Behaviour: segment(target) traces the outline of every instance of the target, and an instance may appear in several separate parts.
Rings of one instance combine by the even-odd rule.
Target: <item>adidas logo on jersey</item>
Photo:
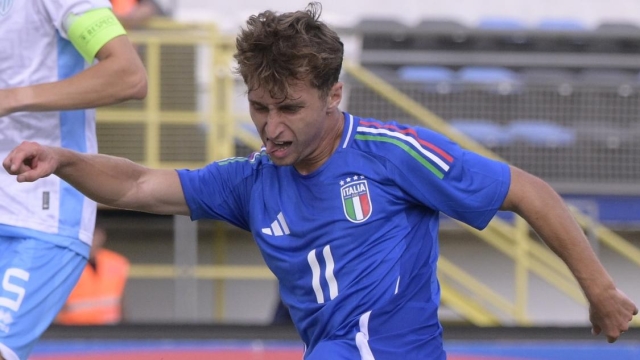
[[[290,234],[290,230],[281,211],[277,216],[277,218],[270,226],[266,228],[262,228],[262,233],[269,235],[281,236]]]

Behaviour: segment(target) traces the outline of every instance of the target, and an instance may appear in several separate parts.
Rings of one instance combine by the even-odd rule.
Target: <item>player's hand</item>
[[[32,182],[38,179],[49,176],[57,169],[59,162],[51,148],[43,146],[37,143],[25,141],[11,151],[2,163],[4,168],[10,175],[17,175],[17,182]]]
[[[592,324],[592,334],[597,335],[603,333],[606,337],[609,343],[615,342],[624,332],[628,331],[630,322],[633,318],[633,316],[638,314],[638,308],[626,295],[616,288],[599,294],[596,299],[590,299],[590,320]]]

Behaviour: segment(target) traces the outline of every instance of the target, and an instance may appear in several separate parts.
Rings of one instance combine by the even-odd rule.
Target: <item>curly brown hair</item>
[[[241,75],[250,92],[263,87],[273,99],[288,99],[291,83],[295,81],[309,81],[310,85],[318,90],[323,98],[338,81],[342,65],[344,48],[338,34],[319,19],[322,9],[319,3],[311,2],[305,10],[280,14],[270,11],[265,11],[248,19],[246,28],[241,31],[236,40],[237,51],[234,56],[238,64],[236,71]]]

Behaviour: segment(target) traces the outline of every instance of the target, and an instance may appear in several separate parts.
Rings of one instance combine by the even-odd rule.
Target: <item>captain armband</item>
[[[118,36],[127,34],[125,30],[111,10],[108,8],[101,8],[90,11],[78,16],[73,14],[69,15],[65,22],[68,32],[69,39],[74,46],[88,63],[92,63],[98,51],[110,40]]]

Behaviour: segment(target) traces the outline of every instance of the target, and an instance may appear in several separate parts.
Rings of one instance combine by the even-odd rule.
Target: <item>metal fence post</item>
[[[177,275],[175,279],[175,308],[174,319],[179,322],[196,322],[198,318],[198,296],[197,279],[195,275],[195,271],[198,261],[197,255],[198,241],[197,221],[191,221],[189,217],[176,215],[174,217],[174,263],[177,270]]]

